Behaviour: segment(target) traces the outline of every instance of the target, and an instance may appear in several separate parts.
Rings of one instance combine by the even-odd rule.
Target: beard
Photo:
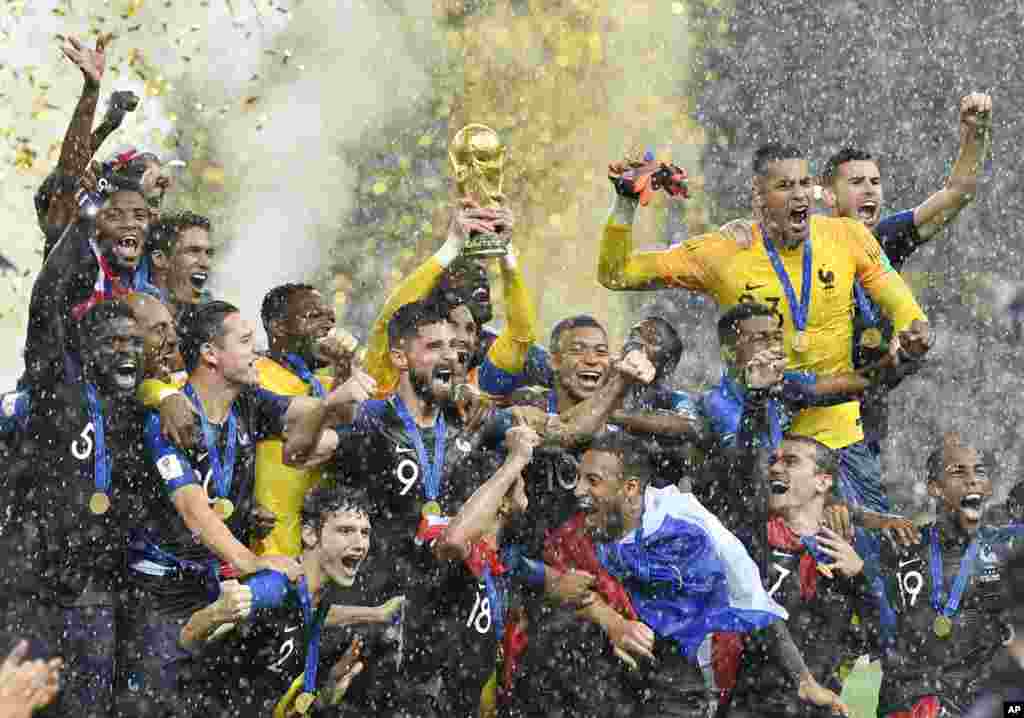
[[[447,397],[446,393],[440,396],[435,392],[434,383],[434,376],[437,369],[436,367],[428,373],[422,374],[414,369],[410,369],[409,376],[411,385],[416,396],[425,403],[432,404],[442,405],[446,403]],[[453,374],[453,383],[458,373],[457,368]]]

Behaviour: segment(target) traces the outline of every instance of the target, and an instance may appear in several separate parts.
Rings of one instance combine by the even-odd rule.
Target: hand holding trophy
[[[463,245],[462,255],[468,258],[497,258],[507,255],[513,221],[512,212],[505,207],[502,190],[506,149],[493,129],[481,124],[469,124],[456,133],[449,147],[449,156],[462,215],[469,234]]]

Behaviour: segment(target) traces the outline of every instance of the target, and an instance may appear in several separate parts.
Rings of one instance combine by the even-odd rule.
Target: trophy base
[[[499,234],[474,232],[466,241],[461,253],[464,257],[482,259],[503,257],[507,252],[510,239]]]

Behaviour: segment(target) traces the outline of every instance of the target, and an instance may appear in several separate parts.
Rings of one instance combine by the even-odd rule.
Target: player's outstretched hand
[[[528,464],[533,458],[534,449],[541,444],[541,437],[534,429],[525,425],[511,427],[506,433],[505,444],[509,457],[518,459],[523,464]]]
[[[754,233],[753,235],[754,221],[751,219],[735,219],[721,226],[718,231],[722,234],[732,239],[740,249],[749,249],[753,244]]]
[[[590,573],[570,569],[560,574],[553,570],[548,572],[553,578],[547,592],[561,603],[577,608],[585,607],[594,600],[593,589],[595,585],[595,577]]]
[[[247,619],[251,613],[252,607],[252,590],[248,585],[242,584],[236,580],[228,580],[220,583],[220,594],[215,602],[221,623],[235,623]]]
[[[163,436],[182,449],[194,449],[198,440],[195,421],[196,412],[191,401],[182,392],[175,392],[164,398],[159,405],[161,428]]]
[[[764,350],[754,355],[744,369],[744,380],[748,389],[761,390],[775,389],[781,387],[786,366],[786,356],[772,350]]]
[[[286,575],[291,582],[297,582],[303,575],[303,566],[293,558],[281,555],[266,555],[257,557],[254,561],[238,567],[240,573],[244,576],[253,574],[265,570],[272,570]]]
[[[264,539],[272,533],[276,525],[277,516],[273,511],[255,501],[250,514],[252,533],[258,539]]]
[[[929,323],[922,320],[914,320],[906,331],[900,333],[899,340],[902,351],[906,353],[909,358],[914,359],[921,359],[930,349],[932,342],[932,336]]]
[[[810,673],[805,673],[801,678],[798,693],[799,699],[817,706],[831,709],[833,715],[850,716],[850,710],[837,694],[819,684]]]
[[[639,349],[635,349],[627,353],[618,364],[618,371],[631,380],[643,384],[648,384],[653,380],[656,373],[656,369],[647,356],[645,351]]]
[[[29,718],[33,711],[52,703],[59,690],[59,679],[63,663],[61,659],[24,661],[28,651],[27,641],[20,641],[0,666],[0,718]]]
[[[487,420],[491,415],[493,408],[493,403],[476,386],[466,383],[461,383],[452,388],[451,395],[452,400],[462,420],[464,426],[469,433],[475,433]]]
[[[329,698],[329,704],[333,706],[339,704],[343,699],[353,680],[362,672],[364,665],[360,659],[363,646],[362,639],[357,637],[352,642],[346,652],[331,669],[328,678],[328,684],[325,693]]]
[[[893,540],[896,544],[907,547],[918,544],[920,540],[920,534],[912,519],[902,516],[886,514],[865,510],[861,522],[865,528],[882,531]]]
[[[852,577],[860,574],[864,567],[864,562],[850,543],[849,543],[839,534],[826,527],[822,527],[817,536],[818,544],[822,551],[833,559],[833,563],[826,567],[833,571],[837,571],[848,577]]]
[[[852,541],[854,537],[854,529],[848,506],[844,503],[835,503],[825,506],[824,525],[847,540]]]
[[[653,651],[655,638],[652,630],[644,623],[623,618],[621,621],[615,622],[607,628],[608,636],[614,647],[614,653],[632,669],[637,669],[637,658],[642,657],[654,661]]]

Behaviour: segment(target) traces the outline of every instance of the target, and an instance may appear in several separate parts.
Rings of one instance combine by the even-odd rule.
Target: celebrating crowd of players
[[[920,367],[932,343],[928,320],[896,270],[971,200],[990,137],[991,98],[973,93],[960,103],[960,152],[946,186],[915,209],[883,217],[879,165],[869,154],[847,148],[829,160],[820,179],[830,216],[814,213],[816,189],[805,154],[786,144],[766,144],[752,158],[752,216],[663,251],[634,250],[632,228],[640,197],[617,179],[642,163],[612,164],[613,205],[601,238],[597,281],[613,291],[682,287],[714,297],[720,307],[721,382],[698,395],[671,387],[686,339],[662,317],[645,318],[614,348],[601,321],[582,314],[558,321],[545,347],[538,341],[533,305],[513,250],[499,260],[507,325],[495,333],[489,272],[463,250],[473,232],[515,233],[513,212],[464,203],[455,209],[443,246],[391,293],[361,353],[315,287],[294,283],[267,289],[260,317],[269,348],[257,352],[255,324],[205,289],[213,264],[210,221],[190,212],[161,211],[171,174],[156,155],[127,151],[100,165],[91,158],[135,100],[117,92],[102,125],[92,132],[104,62],[103,37],[94,50],[68,38],[63,51],[82,70],[86,83],[55,170],[36,197],[47,257],[32,294],[23,379],[2,401],[2,631],[13,652],[0,670],[0,716],[229,716],[359,715],[396,716],[825,716],[847,712],[838,695],[852,658],[868,653],[883,663],[879,717],[995,714],[1003,687],[1021,685],[1024,574],[1013,551],[1022,511],[1016,489],[1001,511],[991,506],[997,467],[973,436],[944,435],[921,463],[936,514],[919,525],[890,511],[881,472],[886,396]]]

